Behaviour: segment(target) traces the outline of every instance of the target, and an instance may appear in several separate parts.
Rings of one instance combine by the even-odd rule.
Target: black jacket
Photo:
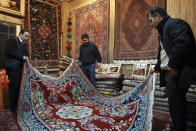
[[[101,55],[100,57],[100,53],[96,45],[92,43],[88,42],[89,43],[85,43],[80,46],[80,54],[78,59],[82,62],[82,65],[86,65],[95,64],[96,61],[101,62],[102,60]]]
[[[183,70],[185,66],[195,67],[196,65],[196,61],[194,60],[196,57],[196,48],[194,35],[191,29],[190,25],[183,20],[170,18],[170,16],[165,16],[159,24],[158,23],[157,29],[159,33],[160,37],[160,39],[162,42],[164,48],[169,58],[169,61],[168,66],[171,68],[176,69],[179,73]],[[160,70],[160,62],[161,64],[160,57],[160,46],[159,48],[158,61],[156,67],[155,65],[155,70],[161,71]]]
[[[6,68],[13,69],[17,69],[17,68],[22,66],[23,60],[23,56],[28,56],[28,51],[27,46],[21,43],[19,39],[20,38],[15,38],[17,39],[10,39],[6,42],[5,49],[5,58],[4,67]]]

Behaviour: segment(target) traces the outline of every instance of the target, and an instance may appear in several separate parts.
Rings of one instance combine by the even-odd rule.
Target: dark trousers
[[[166,86],[168,91],[168,98],[169,108],[170,114],[174,128],[173,127],[172,131],[186,131],[187,113],[187,103],[186,98],[185,96],[188,90],[188,87],[180,88],[179,87],[179,78],[174,76],[169,72],[171,71],[167,71],[166,74],[165,78],[166,82]]]
[[[10,106],[11,112],[15,113],[16,111],[17,104],[19,91],[21,76],[22,68],[21,67],[14,70],[10,69],[6,69],[6,72],[8,76],[10,82],[9,85],[9,94]]]
[[[92,64],[88,65],[82,65],[81,68],[86,77],[90,80],[92,84],[96,87],[96,83],[95,72],[95,64]]]

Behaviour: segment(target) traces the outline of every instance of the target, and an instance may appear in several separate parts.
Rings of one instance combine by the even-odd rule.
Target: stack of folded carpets
[[[164,117],[166,119],[163,121],[169,121],[168,119],[170,118],[169,113],[168,100],[166,87],[160,87],[158,78],[157,81],[154,96],[154,107],[153,105],[154,118],[160,119],[159,118],[159,116],[163,117],[164,116],[162,115],[166,115],[169,117]],[[191,85],[191,86],[188,91],[186,96],[187,100],[187,112],[188,128],[195,129],[196,129],[196,97],[196,85]]]
[[[124,93],[130,90],[131,90],[141,83],[145,78],[145,77],[131,76],[125,76],[124,79],[123,83],[122,81],[123,85],[123,91]]]
[[[169,113],[168,100],[166,87],[160,87],[158,78],[157,81],[157,82],[154,95],[154,103],[153,110],[154,118],[161,119],[160,116],[166,119],[163,121],[168,121],[166,122],[170,121],[168,120],[170,116]],[[191,85],[191,86],[188,91],[186,96],[187,100],[187,111],[188,129],[196,129],[196,97],[196,85]]]
[[[154,111],[163,113],[168,114],[169,114],[168,101],[168,100],[165,87],[160,87],[159,77],[157,77],[157,79],[155,89],[154,98],[155,96],[154,103],[154,108],[153,106]],[[123,91],[121,92],[125,93],[129,91],[130,90],[132,90],[140,83],[145,79],[146,79],[146,77],[130,76],[125,76],[124,79],[123,83],[122,81],[123,87]]]
[[[196,83],[195,85],[191,85],[191,87],[190,87],[186,96],[187,98],[187,114],[188,124],[193,127],[196,128],[196,116],[195,118],[196,114]]]
[[[187,101],[194,102],[196,102],[196,85],[191,85],[191,86],[188,91],[187,96]]]
[[[154,106],[153,108],[155,112],[160,113],[169,114],[168,100],[167,96],[166,87],[160,87],[160,81],[158,76],[157,79],[155,90],[154,97],[155,97],[154,102]]]
[[[62,56],[59,62],[59,66],[64,69],[65,69],[70,65],[73,60],[73,59],[70,58],[66,56]]]
[[[119,94],[119,92],[122,88],[123,75],[119,74],[120,73],[116,74],[109,74],[111,73],[105,74],[98,74],[97,72],[96,77],[96,86],[97,90],[98,90],[102,93],[108,95],[115,95]]]

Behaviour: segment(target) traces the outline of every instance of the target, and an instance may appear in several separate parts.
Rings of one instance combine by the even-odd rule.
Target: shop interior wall
[[[180,18],[181,18],[187,21],[191,26],[196,37],[196,1],[194,0],[166,0],[166,9],[169,15],[173,17]],[[71,54],[73,57],[74,59],[75,51],[75,33],[74,31],[78,29],[75,29],[75,9],[79,8],[87,4],[89,4],[96,1],[97,0],[73,0],[72,2],[68,2],[64,0],[62,4],[62,20],[63,40],[63,50],[62,54],[65,55],[67,54],[66,45],[67,36],[66,38],[67,30],[67,23],[69,14],[71,14],[72,18],[72,42],[73,40]],[[115,0],[110,0],[110,14],[109,33],[109,44],[108,51],[109,53],[108,58],[108,62],[111,63],[113,62],[113,58],[114,40],[114,34],[115,26],[114,28],[115,18]]]
[[[74,0],[70,2],[68,2],[65,0],[64,0],[62,4],[62,21],[63,39],[63,49],[62,54],[65,55],[67,54],[66,45],[67,35],[66,37],[67,31],[67,27],[68,17],[71,13],[72,19],[72,27],[71,25],[72,31],[72,45],[71,54],[74,59],[75,55],[75,30],[78,30],[76,29],[75,28],[75,10],[85,5],[90,4],[93,2],[97,1],[95,0]],[[108,58],[108,62],[111,63],[113,62],[113,58],[114,38],[114,25],[115,19],[115,0],[110,0],[110,18],[109,23],[109,41],[108,46],[109,44],[108,51],[109,53]]]

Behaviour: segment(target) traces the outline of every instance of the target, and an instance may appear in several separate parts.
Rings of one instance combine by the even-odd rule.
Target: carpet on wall
[[[75,57],[77,58],[79,54],[79,47],[82,43],[81,36],[83,33],[87,33],[89,36],[90,41],[96,44],[101,54],[103,63],[107,63],[108,51],[108,44],[109,42],[108,38],[109,18],[109,0],[99,0],[97,1],[86,5],[82,7],[75,10],[76,16],[76,23],[75,27],[76,31],[76,51],[77,53]]]
[[[43,61],[50,66],[50,63],[53,63],[53,66],[58,65],[57,59],[58,59],[60,55],[61,45],[61,24],[62,26],[61,19],[61,7],[60,3],[53,1],[55,0],[40,1],[36,0],[32,0],[28,3],[30,3],[29,8],[29,20],[30,20],[29,24],[29,28],[31,32],[31,41],[29,47],[30,45],[30,56],[32,61],[36,61],[39,66]],[[50,11],[50,15],[48,14]],[[25,17],[28,18],[28,16]]]
[[[79,66],[74,61],[61,76],[57,78],[54,78],[40,74],[32,65],[26,63],[24,66],[24,70],[22,78],[22,82],[20,90],[19,100],[17,114],[17,121],[18,125],[21,130],[53,130],[80,129],[81,131],[88,130],[151,130],[152,108],[154,97],[155,74],[150,76],[136,87],[132,90],[122,95],[114,97],[110,96],[106,96],[98,92],[96,88],[92,85],[82,72]]]
[[[163,7],[164,7],[165,3],[164,0],[161,2],[156,1],[158,0],[150,0],[152,1],[144,0],[129,0],[131,1],[123,0],[116,0],[116,7],[115,32],[114,53],[114,59],[132,60],[134,59],[139,60],[156,58],[157,57],[158,45],[157,35],[156,31],[149,26],[149,21],[147,21],[146,16],[147,13],[150,8],[154,5],[159,5]]]

